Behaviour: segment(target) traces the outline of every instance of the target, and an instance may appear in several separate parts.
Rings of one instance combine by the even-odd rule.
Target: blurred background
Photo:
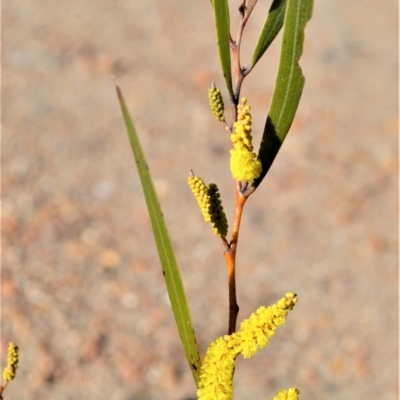
[[[111,76],[116,77],[138,129],[175,247],[202,355],[210,342],[227,331],[228,291],[222,247],[203,220],[186,182],[190,168],[206,182],[218,183],[228,218],[233,221],[234,189],[229,170],[229,139],[208,110],[207,90],[213,80],[226,96],[217,52],[213,18],[209,1],[122,1],[3,1],[2,65],[3,69],[2,210],[2,300],[1,343],[3,367],[9,340],[20,346],[20,365],[16,380],[5,390],[5,400],[83,399],[142,400],[186,400],[195,397],[195,387],[174,325],[146,208]],[[295,121],[266,179],[246,204],[237,258],[239,322],[259,306],[274,303],[288,291],[297,292],[300,301],[269,346],[251,360],[238,359],[235,376],[235,399],[271,399],[280,388],[298,386],[303,400],[331,399],[393,400],[398,398],[398,43],[398,2],[315,0],[313,17],[307,27],[302,66],[306,84]],[[252,105],[255,149],[259,143],[273,88],[280,46],[281,35],[245,81],[242,92]],[[247,26],[242,47],[242,62],[247,65],[271,1],[259,1]],[[231,1],[232,32],[236,32],[238,1]]]

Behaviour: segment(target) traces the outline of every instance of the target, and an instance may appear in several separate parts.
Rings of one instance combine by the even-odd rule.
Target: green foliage
[[[171,242],[161,209],[144,154],[137,134],[128,111],[120,89],[117,86],[117,91],[132,150],[142,185],[151,221],[160,261],[170,300],[172,309],[187,359],[192,371],[196,384],[199,380],[201,364],[193,326],[187,301],[180,274]]]
[[[288,0],[287,8],[285,17],[280,59],[277,78],[275,84],[273,96],[265,126],[258,156],[262,163],[263,168],[261,176],[255,182],[256,187],[261,183],[273,162],[286,136],[293,121],[299,102],[302,92],[305,80],[299,65],[299,60],[302,53],[304,38],[304,31],[306,24],[311,17],[313,5],[313,0]]]
[[[257,63],[279,32],[283,25],[287,1],[288,0],[274,0],[270,8],[267,19],[266,19],[261,31],[252,59],[252,68]]]
[[[232,77],[231,67],[230,44],[230,20],[229,9],[227,0],[213,0],[212,3],[213,7],[217,33],[218,45],[219,54],[223,73],[229,93],[233,98]]]

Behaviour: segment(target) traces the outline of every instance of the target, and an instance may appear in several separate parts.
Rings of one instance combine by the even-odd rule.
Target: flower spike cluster
[[[270,307],[261,307],[246,320],[243,321],[238,332],[218,338],[209,345],[204,359],[199,383],[198,396],[199,400],[231,400],[233,397],[233,388],[232,383],[236,357],[240,354],[245,358],[249,358],[258,352],[262,348],[268,344],[270,338],[274,335],[276,328],[285,324],[285,318],[288,314],[288,310],[292,310],[297,301],[297,296],[293,293],[286,293],[286,296]],[[287,391],[281,390],[273,400],[297,400],[298,389],[290,389]]]
[[[234,124],[234,131],[230,137],[234,148],[229,152],[231,153],[230,164],[231,172],[234,178],[239,181],[245,181],[251,183],[257,178],[259,177],[262,171],[262,166],[256,155],[253,151],[252,138],[251,134],[252,130],[252,124],[250,111],[250,107],[247,103],[247,98],[242,98],[241,103],[238,104],[238,113],[237,120]]]
[[[209,104],[212,112],[217,121],[221,121],[223,122],[225,121],[224,112],[224,104],[220,89],[217,89],[214,83],[213,82],[212,87],[213,88],[208,89],[208,92]]]
[[[16,374],[16,371],[18,367],[18,348],[14,343],[10,342],[8,347],[7,358],[7,364],[3,371],[3,380],[7,382],[8,382],[14,379]]]
[[[220,199],[220,194],[217,185],[212,183],[207,187],[201,178],[194,176],[189,176],[188,183],[198,203],[206,222],[211,222],[213,231],[216,236],[222,237],[226,237],[228,229],[227,219]]]

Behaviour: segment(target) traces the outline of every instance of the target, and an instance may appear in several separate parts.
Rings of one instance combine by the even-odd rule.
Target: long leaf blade
[[[313,0],[288,0],[285,17],[280,59],[277,78],[271,103],[263,134],[258,157],[261,161],[263,168],[261,176],[253,183],[256,187],[261,183],[273,162],[283,142],[292,123],[297,109],[304,85],[305,80],[298,62],[302,53],[304,38],[304,30],[306,25],[312,14]]]
[[[218,44],[219,55],[223,73],[230,96],[233,97],[232,78],[231,64],[230,47],[230,19],[228,1],[226,0],[212,0],[212,4],[214,12]]]
[[[271,6],[269,11],[268,16],[265,21],[258,39],[252,59],[252,66],[253,68],[265,52],[277,35],[282,27],[284,22],[285,10],[286,10],[287,0],[274,0]]]
[[[168,232],[157,196],[139,139],[126,106],[125,102],[120,89],[117,85],[117,92],[132,150],[136,163],[144,193],[150,217],[164,277],[173,312],[185,353],[195,381],[198,386],[201,364],[193,326],[182,281]]]

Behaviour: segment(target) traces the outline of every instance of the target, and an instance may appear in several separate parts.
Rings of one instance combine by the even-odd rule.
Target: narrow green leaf
[[[144,193],[150,217],[164,277],[173,312],[185,353],[195,381],[197,386],[199,380],[201,365],[199,354],[189,309],[186,298],[182,281],[170,239],[157,196],[138,136],[131,119],[120,89],[117,85],[117,92],[132,150],[136,163]]]
[[[223,73],[230,96],[233,97],[232,80],[231,64],[230,49],[230,20],[229,9],[227,0],[212,0],[213,7],[216,26],[218,45],[219,54]]]
[[[254,67],[275,38],[279,32],[283,25],[287,0],[274,0],[271,6],[267,17],[262,28],[258,41],[256,45],[252,60],[252,67]]]
[[[259,185],[265,176],[273,162],[283,142],[292,123],[297,109],[304,85],[305,80],[298,62],[302,54],[304,38],[304,31],[306,24],[311,17],[313,5],[313,0],[288,0],[284,23],[284,27],[278,72],[271,103],[263,134],[258,157],[261,161],[263,168],[262,175],[254,182],[255,188]]]

